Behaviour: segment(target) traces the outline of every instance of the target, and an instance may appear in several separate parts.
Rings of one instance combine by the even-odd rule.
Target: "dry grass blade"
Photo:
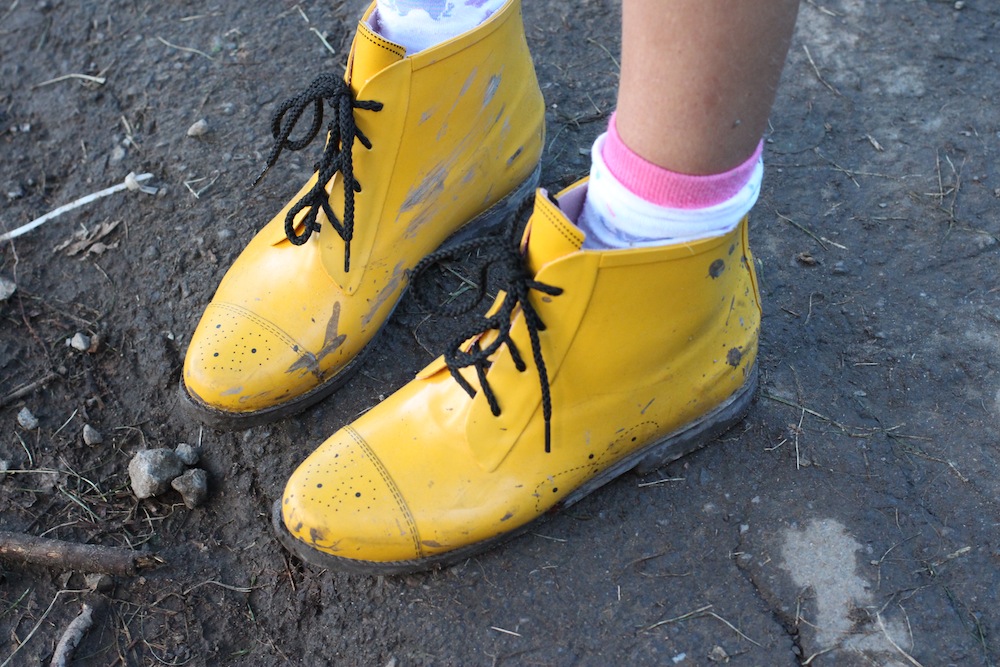
[[[803,44],[803,49],[815,75],[820,83],[836,95],[842,98],[842,94],[833,86],[824,79],[820,72],[818,67],[813,59],[807,46]]]
[[[57,77],[35,84],[30,88],[33,90],[45,86],[66,80],[77,79],[102,85],[106,82],[106,78],[76,73],[72,73]]]
[[[883,634],[891,646],[895,649],[911,664],[915,667],[922,667],[924,666],[910,655],[896,643],[889,633],[884,623],[880,614],[876,614],[877,623]]]
[[[252,587],[242,587],[230,585],[214,580],[207,580],[191,587],[183,591],[182,595],[186,596],[195,590],[206,585],[213,585],[228,590],[236,592],[247,593],[251,592],[255,589]]]
[[[195,48],[180,46],[172,43],[166,40],[161,37],[157,36],[156,39],[168,47],[178,50],[200,55],[214,62],[214,58],[208,54]]]
[[[737,633],[738,635],[756,646],[760,647],[762,645],[752,639],[727,620],[711,610],[713,606],[711,604],[679,616],[661,621],[642,629],[648,631],[661,626],[685,620],[689,620],[695,618],[708,617],[715,618]]]

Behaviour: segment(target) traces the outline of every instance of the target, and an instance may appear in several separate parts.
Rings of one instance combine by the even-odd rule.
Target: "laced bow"
[[[453,378],[473,398],[477,390],[459,373],[459,369],[471,366],[475,368],[479,384],[494,416],[502,414],[500,404],[487,379],[490,357],[506,344],[517,371],[524,372],[527,368],[520,351],[511,337],[511,327],[518,310],[522,313],[529,337],[532,356],[538,375],[545,428],[545,452],[551,452],[551,394],[548,376],[540,345],[539,334],[546,326],[531,303],[528,293],[532,290],[551,296],[561,295],[563,289],[537,281],[530,273],[517,243],[505,238],[487,236],[432,253],[415,266],[411,273],[414,297],[427,308],[448,317],[463,315],[478,307],[486,299],[488,275],[492,269],[499,278],[499,288],[506,293],[496,312],[466,327],[446,348],[444,359]],[[446,260],[460,260],[475,250],[481,263],[476,293],[471,303],[431,304],[418,283],[430,267]],[[496,338],[484,347],[480,343],[482,335],[492,330],[497,332]],[[472,338],[471,346],[464,344]]]
[[[285,220],[285,234],[293,245],[304,245],[313,232],[322,229],[317,220],[319,212],[323,211],[331,225],[345,242],[344,271],[350,271],[350,248],[354,227],[354,195],[361,192],[361,185],[353,175],[353,146],[355,137],[366,149],[371,149],[372,143],[355,124],[354,109],[380,111],[383,106],[379,101],[356,101],[347,83],[337,75],[325,73],[318,76],[307,89],[282,103],[272,117],[271,129],[275,142],[264,168],[251,186],[255,186],[275,163],[283,150],[297,151],[305,147],[316,137],[323,123],[325,101],[333,109],[333,117],[327,125],[328,138],[321,159],[313,168],[318,174],[317,183],[290,208]],[[329,203],[329,196],[325,187],[337,172],[341,172],[344,189],[344,220],[339,222]],[[312,125],[302,139],[291,139],[291,133],[302,115],[311,104],[313,108]],[[301,235],[295,233],[295,216],[306,208]]]

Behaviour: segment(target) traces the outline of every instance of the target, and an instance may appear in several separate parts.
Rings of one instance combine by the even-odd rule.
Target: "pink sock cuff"
[[[705,208],[723,203],[736,195],[750,180],[762,153],[763,141],[759,143],[753,154],[743,163],[731,170],[715,175],[692,175],[676,173],[645,160],[625,145],[617,131],[614,112],[610,119],[601,155],[609,171],[624,187],[637,196],[655,205],[680,209],[692,209]]]

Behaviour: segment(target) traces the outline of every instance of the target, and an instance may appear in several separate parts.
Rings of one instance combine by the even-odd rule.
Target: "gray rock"
[[[180,443],[175,449],[175,453],[178,457],[185,465],[192,466],[197,464],[200,458],[201,449],[202,448],[185,443]]]
[[[203,136],[209,132],[209,125],[205,119],[200,119],[190,126],[187,132],[187,136],[192,137],[199,137]]]
[[[38,420],[27,407],[23,407],[17,414],[17,423],[23,428],[27,430],[35,430],[40,425]]]
[[[16,285],[14,281],[0,275],[0,301],[4,301],[10,297],[16,291]]]
[[[180,493],[185,504],[189,509],[193,509],[204,503],[208,495],[207,482],[208,478],[206,470],[196,468],[187,471],[182,475],[176,478],[171,482],[171,486]]]
[[[184,472],[184,465],[174,452],[169,449],[162,448],[141,451],[136,454],[129,464],[128,468],[132,490],[139,499],[148,498],[163,493],[170,487],[170,483]]]
[[[86,351],[90,348],[91,342],[91,338],[82,332],[78,332],[68,341],[70,346],[79,351]]]
[[[86,444],[91,446],[101,444],[103,443],[103,438],[102,434],[89,424],[85,424],[83,430],[83,439]]]

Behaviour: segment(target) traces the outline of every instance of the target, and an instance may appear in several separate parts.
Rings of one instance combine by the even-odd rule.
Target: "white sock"
[[[675,208],[654,204],[629,191],[608,169],[602,156],[602,149],[606,135],[602,134],[595,142],[592,151],[592,163],[586,200],[577,224],[586,234],[584,249],[605,249],[652,246],[688,242],[724,234],[733,230],[750,210],[758,198],[763,175],[763,163],[758,159],[749,181],[732,197],[720,203],[704,208]]]
[[[404,47],[409,56],[464,33],[476,27],[504,5],[507,0],[376,0],[376,9],[370,17],[369,26],[379,34],[389,40]]]

